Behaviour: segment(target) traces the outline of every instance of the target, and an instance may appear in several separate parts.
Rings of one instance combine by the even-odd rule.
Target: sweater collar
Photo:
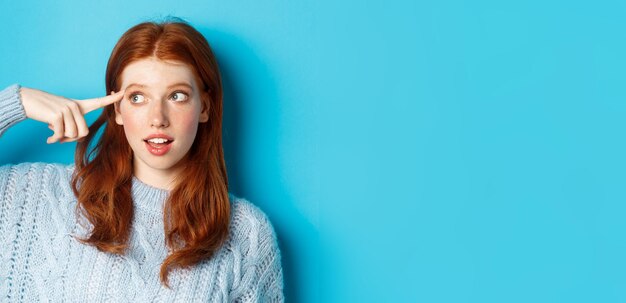
[[[165,201],[168,197],[170,193],[168,190],[160,189],[144,183],[134,176],[132,178],[132,189],[131,191],[133,200],[135,205],[143,209],[153,210],[161,211]],[[229,192],[228,195],[231,206],[237,198],[236,196]]]
[[[145,208],[154,209],[157,207],[162,207],[170,192],[168,190],[160,189],[144,183],[134,176],[133,175],[132,182],[132,191],[131,191],[133,200],[138,207]]]

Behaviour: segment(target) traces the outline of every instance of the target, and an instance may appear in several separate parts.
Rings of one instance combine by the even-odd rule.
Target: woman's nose
[[[159,101],[160,102],[152,102],[152,104],[150,112],[150,122],[152,127],[156,127],[158,128],[165,127],[169,126],[169,122],[168,117],[165,106],[163,106],[163,102]]]

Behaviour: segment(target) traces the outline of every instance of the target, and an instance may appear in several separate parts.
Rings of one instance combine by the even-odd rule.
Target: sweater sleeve
[[[283,285],[283,275],[281,263],[281,254],[278,245],[276,235],[271,223],[267,217],[262,211],[252,204],[243,199],[243,202],[238,203],[236,212],[242,212],[248,214],[243,218],[239,218],[245,227],[238,230],[246,233],[246,235],[239,235],[248,239],[244,245],[247,249],[242,250],[242,266],[237,286],[231,293],[231,302],[256,303],[266,303],[284,302]]]
[[[21,101],[20,90],[21,86],[18,84],[13,84],[0,91],[0,137],[9,128],[15,124],[21,121],[26,119],[26,113]]]

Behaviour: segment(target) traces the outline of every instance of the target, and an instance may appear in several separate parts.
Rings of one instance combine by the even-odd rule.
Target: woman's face
[[[144,182],[157,187],[166,188],[171,188],[171,181],[181,168],[177,165],[188,152],[194,141],[199,123],[208,122],[208,113],[201,101],[201,92],[195,79],[193,71],[185,64],[175,61],[162,61],[153,57],[132,62],[123,71],[121,75],[122,82],[120,90],[125,90],[124,98],[116,106],[116,123],[123,126],[128,141],[133,151],[135,176]]]

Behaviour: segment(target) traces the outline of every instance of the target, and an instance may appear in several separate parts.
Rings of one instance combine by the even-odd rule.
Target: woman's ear
[[[115,113],[115,120],[118,125],[123,125],[123,121],[122,116],[120,110],[120,105],[121,101],[119,101],[114,103]]]
[[[204,123],[208,121],[209,119],[210,99],[210,95],[206,92],[203,93],[202,102],[202,110],[199,117],[199,121],[200,123]]]

